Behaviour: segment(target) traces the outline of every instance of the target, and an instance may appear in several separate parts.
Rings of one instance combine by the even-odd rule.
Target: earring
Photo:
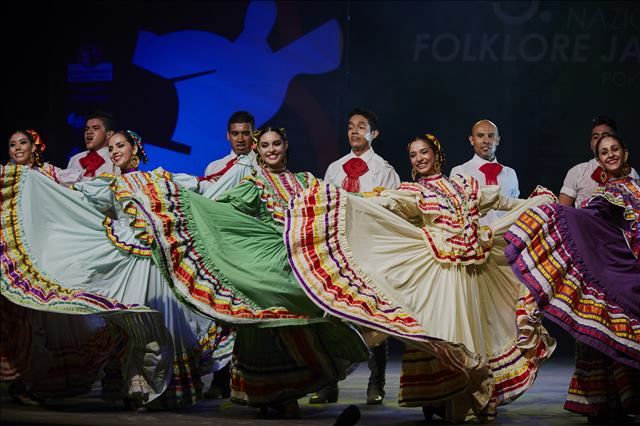
[[[435,170],[436,174],[440,174],[441,172],[442,164],[439,158],[435,165]]]
[[[135,155],[130,159],[130,160],[128,164],[127,165],[127,169],[136,169],[136,171],[138,167],[140,162],[139,158]]]
[[[416,178],[416,174],[417,176],[416,170],[412,168],[411,172],[412,180],[414,180],[415,182]]]
[[[626,176],[630,174],[631,172],[631,166],[626,161],[622,167],[622,176]]]

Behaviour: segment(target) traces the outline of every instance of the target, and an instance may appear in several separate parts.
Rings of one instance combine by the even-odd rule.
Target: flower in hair
[[[147,156],[144,150],[141,137],[135,132],[131,130],[126,130],[127,134],[129,134],[133,140],[135,145],[138,147],[138,156],[143,163],[147,163]]]

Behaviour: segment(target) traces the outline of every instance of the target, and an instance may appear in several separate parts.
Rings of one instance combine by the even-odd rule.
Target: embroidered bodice
[[[615,225],[620,227],[624,234],[630,249],[636,258],[640,258],[640,180],[628,176],[624,178],[610,181],[604,185],[599,186],[595,191],[591,198],[585,202],[585,208],[590,208],[600,210],[607,210],[607,204],[619,207],[622,212],[622,218],[611,218]],[[601,202],[606,200],[606,204]]]
[[[274,221],[280,226],[284,226],[284,216],[290,200],[307,188],[318,184],[317,179],[309,172],[294,173],[287,171],[280,173],[273,173],[263,169],[262,174],[258,176],[250,176],[245,178],[241,184],[223,193],[216,201],[231,204],[235,209],[264,221],[270,222]]]
[[[439,261],[450,263],[462,264],[483,263],[488,256],[492,245],[492,232],[489,226],[479,226],[479,218],[491,209],[502,210],[509,210],[518,206],[521,200],[501,196],[499,186],[479,187],[477,180],[471,177],[456,176],[450,179],[438,174],[426,178],[422,178],[417,182],[404,182],[396,191],[386,191],[381,194],[382,205],[423,230],[425,241]]]

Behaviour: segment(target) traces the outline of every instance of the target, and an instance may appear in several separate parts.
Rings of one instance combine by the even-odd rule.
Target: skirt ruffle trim
[[[528,288],[539,305],[553,321],[557,323],[578,340],[597,349],[617,361],[636,369],[640,369],[640,320],[629,316],[615,298],[608,294],[594,278],[580,257],[575,255],[577,251],[569,233],[558,206],[551,204],[531,209],[522,214],[516,223],[505,235],[509,244],[505,250],[505,254],[514,272]]]

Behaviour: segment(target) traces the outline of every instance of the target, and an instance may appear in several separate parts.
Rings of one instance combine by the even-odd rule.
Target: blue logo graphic
[[[139,33],[133,60],[134,64],[174,82],[178,99],[178,114],[172,140],[175,149],[148,145],[146,149],[150,159],[149,168],[162,166],[172,171],[201,175],[209,162],[228,154],[230,147],[225,137],[229,115],[238,110],[247,110],[255,115],[256,125],[260,126],[276,114],[282,105],[290,82],[298,74],[322,74],[336,69],[340,64],[342,43],[340,27],[335,20],[331,20],[276,52],[270,48],[267,39],[275,21],[277,12],[273,1],[252,1],[248,7],[242,32],[235,41],[204,31],[179,31],[163,35],[143,31]]]

